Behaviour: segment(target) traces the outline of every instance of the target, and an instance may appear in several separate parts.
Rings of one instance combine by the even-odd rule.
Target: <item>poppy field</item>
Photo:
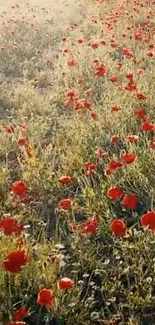
[[[0,1],[0,325],[155,325],[155,319],[155,99],[155,0],[96,0],[20,1],[16,3],[10,0],[4,4]]]

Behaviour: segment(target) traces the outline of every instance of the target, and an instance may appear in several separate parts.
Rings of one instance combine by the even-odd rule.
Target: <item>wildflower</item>
[[[17,310],[13,315],[12,317],[14,321],[19,321],[23,319],[27,316],[29,315],[27,308],[24,306],[23,306]]]
[[[133,143],[137,141],[138,140],[138,136],[136,135],[128,135],[126,138],[126,142],[131,143]]]
[[[25,183],[26,182],[21,181],[17,181],[13,183],[12,186],[12,190],[14,195],[19,195],[17,196],[24,197],[26,194],[27,187]]]
[[[14,219],[12,218],[8,218],[0,220],[0,228],[2,228],[4,232],[5,235],[9,235],[13,233],[18,234],[20,234],[23,229],[23,226],[16,223],[18,222]]]
[[[123,220],[115,219],[117,220],[114,220],[111,224],[111,229],[114,236],[119,237],[124,236],[126,232],[126,226]]]
[[[148,97],[144,94],[139,92],[138,94],[137,92],[137,99],[142,100],[148,99],[146,98]]]
[[[108,167],[105,169],[105,175],[108,176],[112,174],[112,169]]]
[[[111,160],[109,166],[110,169],[114,170],[119,168],[123,166],[123,163],[116,160]]]
[[[23,250],[15,250],[8,254],[7,259],[8,260],[4,261],[3,266],[5,269],[6,270],[12,273],[15,273],[21,271],[23,266],[24,266],[30,261],[25,251]]]
[[[51,308],[49,307],[53,306],[54,302],[54,295],[52,290],[48,289],[45,289],[45,288],[41,290],[38,294],[37,300],[37,304],[42,305],[43,305],[47,308]]]
[[[67,95],[69,98],[69,100],[73,101],[77,96],[76,92],[73,90],[69,90],[71,91],[68,91]]]
[[[98,114],[94,112],[90,112],[91,119],[92,118],[95,120],[97,120],[98,115],[96,115]]]
[[[155,149],[155,140],[151,140],[149,144],[149,148],[154,149]]]
[[[111,138],[111,142],[114,144],[116,144],[118,141],[119,137],[117,135],[113,135]]]
[[[92,218],[82,224],[82,231],[86,234],[96,234],[98,225],[98,222],[96,218],[92,217]]]
[[[111,111],[113,112],[120,111],[122,109],[118,106],[112,106]]]
[[[141,32],[138,32],[134,34],[134,39],[137,40],[142,40],[142,38],[143,36]]]
[[[140,75],[145,71],[142,69],[138,69],[137,72],[138,75]]]
[[[89,44],[91,48],[95,50],[99,47],[99,43],[97,42],[93,42]]]
[[[117,187],[112,187],[114,188],[110,188],[108,191],[108,197],[111,199],[120,199],[123,195],[123,190],[122,189]]]
[[[101,65],[96,67],[95,78],[98,79],[98,78],[106,75],[107,71],[107,69],[105,65],[101,64]]]
[[[59,178],[59,182],[62,184],[69,184],[72,180],[73,179],[69,176],[63,176]]]
[[[144,132],[148,131],[152,131],[154,128],[154,124],[151,123],[147,121],[145,121],[142,125],[141,130]]]
[[[126,194],[123,199],[122,203],[125,208],[131,209],[135,210],[137,206],[139,199],[137,195],[133,194]]]
[[[143,120],[144,122],[146,120],[147,116],[146,116],[144,111],[142,110],[144,109],[139,108],[141,109],[138,109],[135,113],[139,119]]]
[[[154,232],[155,230],[155,213],[154,211],[150,211],[148,212],[141,217],[141,222],[142,226],[147,227],[152,231]]]
[[[14,127],[11,125],[7,125],[5,128],[6,132],[9,133],[13,133],[14,131]]]
[[[126,76],[127,79],[132,80],[133,80],[133,73],[127,73]]]
[[[76,66],[77,64],[77,62],[75,58],[71,59],[71,60],[67,62],[67,65],[70,67]]]
[[[122,53],[124,56],[129,57],[129,58],[134,56],[134,55],[133,51],[130,50],[126,48],[123,48]]]
[[[64,210],[66,210],[70,209],[72,205],[72,201],[69,199],[64,199],[60,201],[59,200],[58,206]]]
[[[148,57],[153,57],[154,55],[152,51],[148,51],[147,54]]]
[[[93,175],[95,171],[96,167],[96,164],[87,162],[86,161],[85,166],[87,170],[87,175]]]
[[[118,78],[115,74],[114,77],[113,75],[110,79],[110,81],[114,83],[115,82],[117,82]]]
[[[134,153],[127,153],[122,155],[122,159],[124,164],[130,164],[134,162],[137,158],[137,155]]]
[[[70,280],[72,279],[65,277],[67,278],[62,278],[62,279],[58,281],[57,286],[57,287],[59,291],[66,289],[70,289],[74,288],[74,284],[75,285],[73,280]]]
[[[131,81],[132,82],[130,82],[125,86],[125,90],[130,91],[136,91],[137,89],[137,85],[135,84]]]
[[[28,140],[27,139],[26,137],[22,137],[24,138],[19,138],[18,141],[18,145],[21,146],[25,146],[26,145]]]
[[[85,39],[78,39],[77,41],[79,44],[83,44],[85,41]]]

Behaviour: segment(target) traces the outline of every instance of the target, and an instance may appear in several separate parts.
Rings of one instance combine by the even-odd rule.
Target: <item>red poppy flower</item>
[[[19,138],[18,141],[18,145],[21,146],[25,146],[27,144],[28,140],[26,137],[22,137],[24,138]]]
[[[90,112],[91,119],[92,118],[95,120],[97,120],[98,115],[96,115],[98,114],[94,112]]]
[[[77,112],[77,110],[86,109],[91,110],[91,104],[84,98],[81,99],[76,101],[74,108]]]
[[[71,59],[71,60],[67,62],[67,65],[70,67],[76,66],[77,64],[77,62],[75,58]]]
[[[9,133],[13,133],[14,131],[14,127],[11,125],[7,125],[5,128],[6,132]]]
[[[43,305],[47,308],[51,308],[49,307],[53,306],[54,302],[54,295],[52,290],[48,289],[42,289],[38,294],[37,300],[37,304],[42,305]]]
[[[84,43],[85,41],[85,39],[79,39],[76,41],[80,44]]]
[[[138,75],[141,75],[142,74],[144,70],[142,69],[138,69],[137,72]]]
[[[146,121],[146,122],[143,123],[141,129],[143,132],[150,131],[154,130],[154,124],[150,123]]]
[[[107,71],[107,69],[105,65],[101,64],[101,65],[96,67],[95,78],[98,79],[98,78],[106,75]]]
[[[137,90],[137,85],[135,84],[131,81],[132,82],[130,82],[125,86],[125,90],[129,91],[133,91]]]
[[[111,142],[114,144],[118,142],[119,137],[117,135],[113,135],[111,138]]]
[[[96,167],[96,164],[87,162],[86,161],[85,166],[87,170],[87,175],[93,175],[95,171]]]
[[[129,57],[133,57],[134,55],[133,51],[130,50],[126,48],[123,48],[122,53],[124,56]]]
[[[126,138],[126,142],[133,143],[137,141],[138,140],[138,136],[136,135],[128,135]]]
[[[126,76],[127,79],[132,80],[133,80],[133,73],[127,73]]]
[[[117,220],[114,220],[111,224],[111,229],[114,236],[119,237],[124,236],[126,232],[126,226],[123,220],[115,219]]]
[[[118,63],[117,68],[118,66],[118,71],[122,71],[121,70],[123,63]]]
[[[116,160],[111,160],[109,166],[110,169],[113,170],[117,169],[123,166],[123,163],[120,162]]]
[[[149,148],[154,149],[155,149],[155,140],[151,140],[151,142],[149,144]]]
[[[122,203],[125,208],[131,209],[135,210],[137,206],[139,199],[137,195],[133,194],[126,194],[124,198],[123,199]]]
[[[65,49],[61,51],[63,54],[63,56],[71,51],[67,50],[69,49]]]
[[[123,190],[122,189],[117,187],[112,187],[114,188],[110,188],[108,191],[108,197],[111,199],[120,199],[123,195]]]
[[[116,48],[117,46],[117,45],[116,41],[112,39],[110,42],[111,47]]]
[[[112,169],[110,169],[109,167],[105,169],[105,175],[108,176],[112,174]]]
[[[137,155],[134,153],[126,153],[128,154],[123,154],[122,157],[123,163],[126,164],[130,164],[134,162],[137,158]]]
[[[24,250],[17,250],[8,254],[7,259],[8,260],[4,261],[3,266],[5,269],[6,270],[12,273],[15,273],[21,271],[23,266],[24,266],[30,261]]]
[[[91,103],[89,102],[87,102],[89,101],[84,98],[83,100],[84,106],[86,109],[91,110]]]
[[[9,235],[13,233],[18,234],[20,234],[23,229],[23,226],[22,225],[18,225],[16,220],[12,218],[8,218],[0,220],[0,228],[2,228],[4,232],[5,235]]]
[[[59,182],[62,184],[69,184],[72,180],[73,179],[69,176],[63,176],[59,178]]]
[[[19,195],[17,196],[24,197],[26,194],[27,187],[25,183],[26,182],[21,181],[17,181],[13,183],[12,186],[12,190],[14,195]]]
[[[118,78],[115,74],[114,76],[110,77],[110,81],[113,82],[117,82]]]
[[[112,106],[111,111],[113,112],[120,111],[122,109],[118,106]]]
[[[141,93],[137,93],[137,99],[141,100],[145,100],[147,97],[145,94]]]
[[[57,286],[57,287],[59,291],[62,290],[67,289],[71,289],[73,288],[75,284],[74,281],[69,278],[65,277],[67,278],[62,278],[62,279],[58,281]]]
[[[99,65],[100,64],[101,66],[101,62],[99,58],[95,58],[92,62],[93,62],[93,64]]]
[[[95,50],[99,47],[99,43],[97,42],[93,42],[89,44],[91,48]]]
[[[100,43],[102,45],[106,45],[106,41],[105,40],[101,40]]]
[[[144,111],[142,110],[144,109],[139,109],[134,113],[139,117],[140,120],[141,118],[144,122],[146,120],[147,116],[146,116]]]
[[[72,102],[77,96],[76,92],[74,90],[70,90],[67,95]]]
[[[154,55],[152,51],[148,51],[147,54],[148,57],[153,57]]]
[[[72,201],[69,199],[64,199],[60,201],[59,200],[58,206],[63,209],[66,210],[70,209],[72,205]]]
[[[143,36],[141,32],[138,32],[134,34],[134,39],[137,40],[142,40]]]
[[[150,211],[148,212],[141,217],[141,222],[142,226],[147,227],[154,232],[155,230],[155,213],[154,211]]]
[[[98,23],[96,18],[92,18],[92,22],[96,24]]]
[[[96,218],[93,217],[87,221],[83,223],[82,224],[82,231],[86,234],[96,234],[98,225],[98,222]]]
[[[81,84],[82,83],[85,81],[83,77],[83,79],[82,78],[78,79],[77,79],[76,83],[77,81],[77,84]]]
[[[24,306],[23,306],[17,310],[13,315],[12,317],[14,321],[19,321],[23,319],[29,315],[29,313],[26,307]]]

